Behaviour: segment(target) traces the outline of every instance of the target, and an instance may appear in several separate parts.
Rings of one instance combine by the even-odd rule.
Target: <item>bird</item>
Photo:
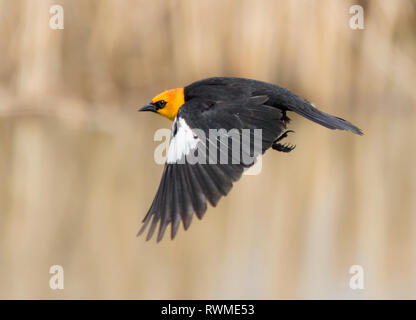
[[[166,90],[157,95],[138,111],[154,112],[173,121],[166,161],[159,186],[153,201],[143,220],[138,236],[148,229],[146,240],[150,240],[158,227],[157,242],[161,241],[168,226],[171,225],[171,239],[174,239],[182,222],[184,229],[188,229],[195,214],[201,220],[207,209],[207,202],[215,207],[221,198],[229,193],[234,183],[241,178],[243,171],[253,165],[256,158],[270,148],[277,151],[287,153],[295,149],[295,145],[280,142],[295,131],[286,129],[290,121],[287,112],[294,112],[329,129],[346,130],[362,136],[362,130],[343,119],[318,110],[314,105],[287,89],[271,83],[251,79],[232,77],[213,77],[200,80],[181,88]],[[244,145],[240,136],[249,131]],[[235,148],[232,146],[235,141],[241,142]],[[254,132],[261,132],[258,138]],[[243,156],[250,161],[243,161]]]

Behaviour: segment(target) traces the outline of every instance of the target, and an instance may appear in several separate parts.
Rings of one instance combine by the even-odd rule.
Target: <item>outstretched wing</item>
[[[215,207],[221,197],[227,195],[233,185],[241,176],[245,168],[249,167],[254,164],[255,158],[269,148],[278,135],[283,131],[285,125],[282,119],[282,113],[279,109],[266,105],[268,96],[257,96],[238,101],[204,101],[192,100],[186,103],[181,107],[173,124],[171,138],[166,162],[158,190],[151,206],[143,221],[143,225],[138,234],[142,234],[150,224],[146,240],[150,239],[159,225],[157,241],[161,240],[169,223],[171,227],[171,238],[174,238],[182,221],[185,230],[189,227],[194,213],[200,220],[207,210],[207,201]]]

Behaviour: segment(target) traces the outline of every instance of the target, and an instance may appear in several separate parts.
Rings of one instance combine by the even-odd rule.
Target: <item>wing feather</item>
[[[270,147],[273,142],[285,127],[280,110],[266,105],[267,96],[258,96],[235,102],[223,101],[208,104],[203,101],[189,101],[181,107],[174,123],[175,128],[168,151],[168,160],[164,168],[161,182],[156,195],[139,231],[139,236],[151,224],[146,238],[148,241],[153,235],[158,224],[157,242],[162,239],[167,227],[171,223],[171,239],[176,236],[181,220],[185,230],[189,228],[194,211],[200,220],[206,211],[208,202],[215,207],[222,196],[227,195],[232,188],[234,182],[239,180],[245,168],[249,167],[252,163],[246,164],[241,161],[243,155],[260,154]],[[231,129],[237,129],[241,136],[243,129],[262,129],[262,150],[255,151],[253,147],[254,133],[250,130],[250,145],[246,147],[240,146],[240,157],[236,158],[232,150],[233,140],[240,138],[229,134]],[[188,157],[193,154],[204,151],[209,156],[210,147],[215,146],[217,163],[196,163],[190,162]],[[226,129],[216,136],[209,136],[209,129]],[[202,130],[205,134],[206,140],[198,137],[196,129]],[[226,159],[227,163],[218,163],[221,159]]]

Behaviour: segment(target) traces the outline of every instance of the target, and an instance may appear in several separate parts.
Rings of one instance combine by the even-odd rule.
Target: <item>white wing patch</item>
[[[167,163],[175,163],[181,159],[184,156],[189,155],[190,151],[195,149],[199,141],[199,139],[193,132],[184,119],[179,117],[176,117],[172,127],[172,134],[169,147],[167,154]]]

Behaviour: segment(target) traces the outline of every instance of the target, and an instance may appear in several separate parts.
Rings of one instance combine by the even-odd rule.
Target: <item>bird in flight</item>
[[[212,77],[195,82],[183,88],[167,90],[154,97],[151,102],[138,110],[157,113],[173,121],[170,142],[160,184],[155,197],[145,217],[138,235],[142,234],[150,224],[146,239],[150,240],[158,225],[157,238],[158,243],[162,239],[167,227],[171,225],[171,238],[174,238],[182,221],[185,230],[189,228],[194,212],[200,220],[206,211],[208,202],[215,207],[221,197],[227,195],[233,185],[241,176],[244,170],[254,164],[256,158],[270,148],[282,152],[291,152],[295,146],[280,143],[293,130],[285,130],[290,120],[286,112],[294,112],[327,128],[345,130],[362,135],[362,130],[342,118],[333,116],[319,110],[306,100],[286,89],[273,84],[250,79],[227,77]]]

